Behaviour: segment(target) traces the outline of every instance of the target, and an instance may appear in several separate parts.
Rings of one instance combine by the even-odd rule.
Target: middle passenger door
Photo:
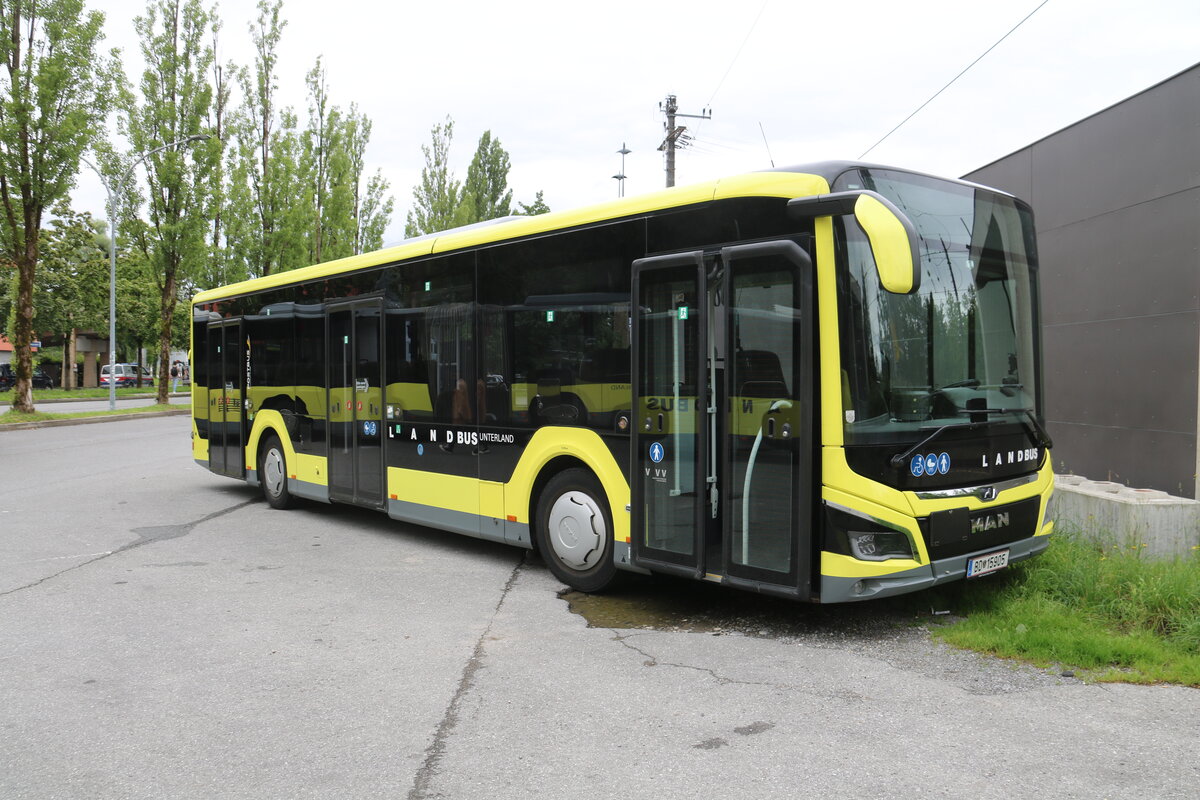
[[[634,265],[634,425],[631,486],[631,541],[634,564],[653,570],[710,579],[784,596],[808,597],[812,567],[813,423],[812,270],[808,254],[792,240],[784,240],[727,247],[717,253],[694,252],[639,260]]]
[[[381,308],[378,299],[333,305],[328,312],[329,392],[329,486],[331,499],[377,509],[384,505],[385,476],[382,446],[384,427],[381,376],[382,347]]]

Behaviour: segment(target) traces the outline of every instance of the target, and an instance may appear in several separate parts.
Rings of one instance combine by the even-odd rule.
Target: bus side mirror
[[[861,190],[792,199],[788,204],[789,212],[797,218],[852,214],[867,236],[881,283],[885,290],[897,294],[910,294],[918,290],[920,285],[920,261],[915,228],[905,214],[891,202],[876,192]]]

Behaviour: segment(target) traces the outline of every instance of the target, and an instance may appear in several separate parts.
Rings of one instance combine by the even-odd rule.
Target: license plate
[[[999,570],[1007,566],[1009,558],[1009,550],[1003,550],[967,560],[967,577],[976,577]]]

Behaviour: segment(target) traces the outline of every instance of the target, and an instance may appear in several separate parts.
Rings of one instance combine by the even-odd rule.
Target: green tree
[[[80,155],[103,128],[110,103],[117,58],[103,58],[98,51],[104,16],[98,12],[85,12],[82,0],[43,0],[37,3],[0,0],[0,55],[6,68],[0,72],[0,190],[5,216],[0,244],[4,258],[17,267],[14,337],[17,377],[13,405],[18,411],[33,412],[31,385],[32,361],[30,346],[34,330],[34,289],[44,212],[69,192],[79,168]]]
[[[327,230],[343,216],[337,213],[343,209],[330,209],[336,185],[331,175],[331,161],[335,160],[342,143],[341,111],[330,106],[327,75],[322,63],[322,58],[318,56],[315,66],[306,76],[309,93],[309,126],[304,135],[304,150],[312,201],[312,215],[309,227],[309,262],[316,263],[343,255],[335,245],[327,255],[322,250],[330,233],[336,239],[336,233]]]
[[[220,155],[215,164],[208,194],[205,216],[210,221],[208,263],[205,273],[197,279],[198,288],[209,288],[246,279],[247,275],[244,269],[237,269],[233,261],[225,222],[229,199],[226,141],[229,137],[229,124],[232,81],[236,78],[237,70],[233,62],[221,63],[214,58],[211,69],[212,99],[206,125],[220,147]],[[221,21],[215,9],[210,16],[211,47],[214,54],[220,51]]]
[[[431,131],[431,142],[429,146],[422,145],[425,161],[420,184],[413,190],[413,208],[408,212],[405,233],[406,237],[413,237],[449,229],[461,223],[463,211],[461,206],[462,186],[449,169],[449,150],[453,135],[453,121],[448,115],[445,122],[434,125]]]
[[[154,246],[154,233],[152,224],[140,218],[132,217],[125,220],[118,246],[116,285],[116,304],[118,321],[117,352],[124,355],[117,360],[141,363],[141,352],[147,343],[156,342],[161,333],[161,276],[153,260]]]
[[[79,329],[99,330],[105,326],[108,314],[108,247],[111,243],[105,233],[106,223],[92,218],[89,213],[78,213],[62,205],[53,210],[54,217],[41,232],[39,271],[34,296],[39,328],[43,336],[51,331],[62,335],[63,341],[64,388],[73,388],[76,334]]]
[[[382,171],[378,170],[367,181],[357,200],[357,220],[355,252],[361,253],[379,249],[384,246],[383,236],[390,222],[394,206],[394,198],[386,193],[390,185],[382,175]]]
[[[349,112],[343,117],[342,146],[333,163],[335,185],[340,192],[338,209],[345,208],[348,229],[344,230],[346,255],[367,252],[383,246],[382,236],[390,222],[395,200],[387,193],[389,183],[378,170],[364,181],[366,147],[369,141],[372,128],[372,122],[359,112],[355,104],[351,104]]]
[[[549,213],[551,209],[545,202],[543,196],[543,190],[538,190],[533,204],[528,204],[518,201],[519,209],[514,212],[515,214],[529,216]]]
[[[390,220],[393,200],[385,195],[388,185],[378,171],[364,183],[365,151],[372,129],[371,121],[352,103],[348,112],[332,104],[323,62],[319,59],[306,77],[309,93],[309,123],[303,135],[302,170],[309,188],[310,222],[308,226],[309,262],[316,263],[352,255],[380,247],[383,232]]]
[[[303,200],[308,193],[300,163],[302,148],[295,115],[290,109],[276,110],[278,46],[286,22],[280,18],[281,0],[258,0],[258,19],[250,26],[255,52],[254,70],[242,69],[239,78],[245,102],[231,122],[236,143],[230,186],[229,236],[236,256],[244,261],[249,276],[258,277],[307,264],[308,249],[303,236],[308,216]]]
[[[220,157],[220,143],[212,139],[196,142],[188,139],[202,136],[201,123],[207,118],[212,100],[212,88],[206,79],[214,60],[213,51],[204,41],[211,23],[198,0],[150,0],[145,15],[134,19],[146,65],[140,85],[141,101],[124,91],[122,102],[125,127],[135,154],[143,154],[148,184],[149,234],[136,240],[146,245],[145,258],[152,268],[158,298],[157,375],[165,375],[169,369],[174,317],[182,289],[189,286],[203,273],[208,261],[207,239],[208,221],[193,209],[207,207],[214,169]],[[169,386],[165,380],[157,384],[158,403],[168,403]],[[187,142],[177,147],[162,147],[172,142]]]
[[[493,139],[490,129],[481,136],[474,156],[468,168],[463,189],[463,202],[467,207],[466,222],[471,223],[500,218],[511,214],[512,192],[507,185],[507,178],[511,167],[509,155],[498,139]]]

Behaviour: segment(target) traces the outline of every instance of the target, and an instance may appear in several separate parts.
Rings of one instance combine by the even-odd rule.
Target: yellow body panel
[[[489,481],[479,480],[479,512],[481,516],[497,519],[505,519],[504,499],[505,491],[505,484]]]
[[[480,482],[477,478],[393,467],[388,467],[387,472],[388,496],[397,500],[459,512],[476,515],[480,513]]]
[[[821,574],[825,576],[847,578],[870,578],[883,577],[925,565],[915,560],[895,559],[884,561],[863,561],[844,555],[821,551]]]
[[[193,420],[192,429],[192,449],[193,459],[200,462],[208,462],[209,458],[209,442],[207,438],[202,438],[198,435],[198,431]]]

